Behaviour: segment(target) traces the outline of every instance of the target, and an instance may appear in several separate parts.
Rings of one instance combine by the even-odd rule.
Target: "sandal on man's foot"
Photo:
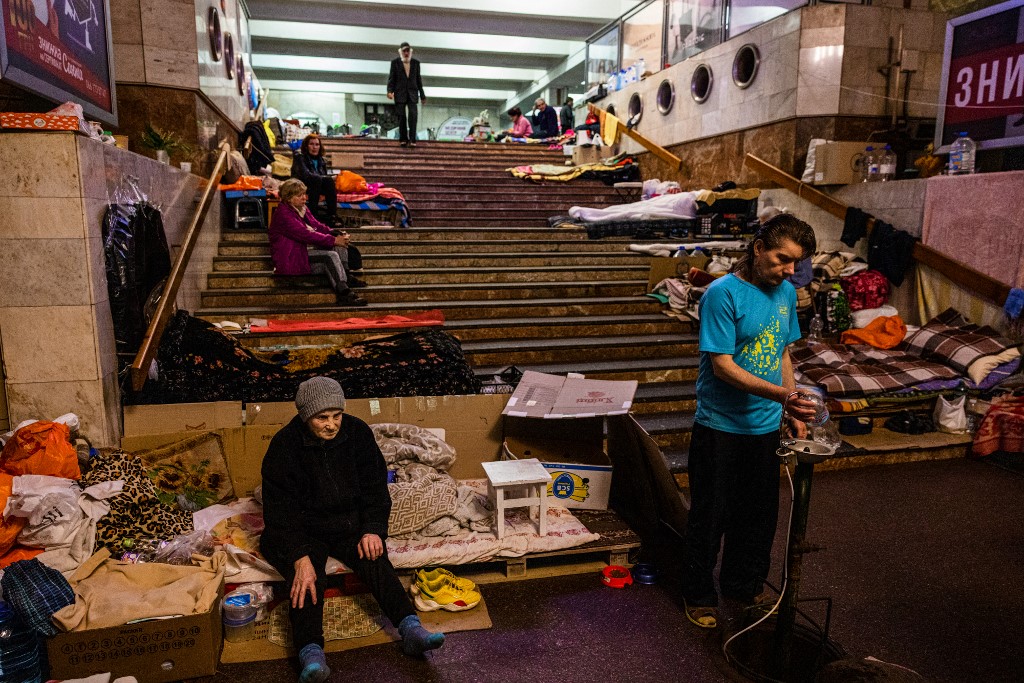
[[[684,609],[688,620],[698,627],[706,629],[713,629],[717,627],[717,608],[712,606],[699,606],[689,607],[684,598]]]

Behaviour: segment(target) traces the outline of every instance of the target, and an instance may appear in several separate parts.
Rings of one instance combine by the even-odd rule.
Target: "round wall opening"
[[[705,102],[710,95],[713,83],[713,75],[710,66],[706,64],[701,64],[696,67],[691,79],[690,89],[692,98],[699,104]]]
[[[760,55],[759,50],[756,45],[750,43],[742,46],[737,50],[732,67],[732,80],[737,87],[744,89],[750,86],[754,81],[758,73],[760,61]]]
[[[218,61],[222,58],[223,42],[223,37],[219,13],[216,7],[210,7],[207,16],[207,28],[211,57],[214,62]]]
[[[234,79],[235,63],[235,54],[232,35],[229,33],[224,34],[224,46],[223,50],[226,69],[226,74],[228,79]]]
[[[658,111],[663,115],[670,113],[674,105],[675,95],[675,91],[674,86],[669,79],[665,79],[661,83],[658,88],[656,95],[656,99]]]
[[[642,118],[643,110],[643,102],[639,93],[634,93],[630,98],[628,105],[628,120],[633,126]]]

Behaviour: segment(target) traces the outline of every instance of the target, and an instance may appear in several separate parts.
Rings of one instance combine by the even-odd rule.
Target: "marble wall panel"
[[[114,53],[115,61],[115,71],[117,83],[145,83],[146,77],[144,47],[140,44],[116,44]]]
[[[141,13],[141,8],[139,0],[109,0],[111,31],[112,39],[115,45],[115,56],[122,44],[143,45],[143,35]],[[117,73],[118,80],[122,74]]]
[[[198,59],[194,51],[156,47],[145,45],[144,50],[146,65],[146,79],[148,84],[191,89],[198,89],[199,85],[198,64]]]
[[[37,382],[83,380],[99,380],[100,374],[97,359],[93,309],[88,305],[77,306],[10,307],[0,309],[0,317],[3,321],[4,361],[8,382]]]
[[[84,252],[82,240],[78,239],[15,239],[5,240],[4,249],[5,266],[0,269],[0,307],[45,306],[73,306],[90,304],[90,291],[88,265]]]
[[[4,218],[0,223],[0,237],[7,239],[69,239],[82,238],[84,234],[83,223],[81,219],[83,202],[80,197],[12,197],[0,196],[0,213]]]
[[[0,184],[0,197],[78,197],[80,192],[77,157],[75,147],[76,135],[70,132],[20,133],[0,133],[0,165],[4,170],[4,182]]]
[[[174,50],[184,50],[194,53],[198,50],[197,40],[195,3],[191,0],[140,0],[139,2],[144,43],[147,48],[152,47]]]
[[[799,12],[800,16],[800,25],[809,29],[843,26],[846,21],[846,5],[840,4],[833,5],[819,5],[811,7],[805,7]]]
[[[117,391],[116,375],[112,374],[100,379],[89,380],[39,382],[9,382],[7,386],[8,403],[11,422],[15,424],[26,419],[41,419],[52,418],[68,412],[75,412],[81,420],[81,430],[96,447],[116,446],[120,439],[120,406]]]

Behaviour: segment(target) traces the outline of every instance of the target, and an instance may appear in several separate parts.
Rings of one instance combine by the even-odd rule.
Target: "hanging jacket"
[[[239,149],[244,149],[247,141],[252,140],[252,145],[247,160],[249,170],[251,175],[260,175],[260,169],[273,163],[274,159],[270,143],[262,122],[251,121],[244,126],[239,136]]]

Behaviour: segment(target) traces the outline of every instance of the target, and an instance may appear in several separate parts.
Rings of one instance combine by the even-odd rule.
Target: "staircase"
[[[330,314],[404,314],[439,308],[446,318],[445,329],[458,337],[478,376],[486,380],[508,365],[559,374],[575,371],[592,378],[639,380],[633,411],[638,420],[661,445],[674,471],[682,469],[695,407],[696,335],[689,325],[663,314],[659,303],[644,296],[650,258],[627,250],[628,239],[589,240],[584,230],[545,228],[548,216],[566,213],[570,205],[605,206],[618,200],[613,189],[593,180],[538,184],[511,177],[504,169],[521,164],[564,164],[563,153],[532,146],[427,142],[409,151],[388,140],[327,140],[327,151],[361,152],[366,160],[361,176],[399,188],[408,199],[414,229],[366,227],[351,231],[364,256],[366,289],[358,290],[371,304],[359,309],[339,307],[324,281],[282,283],[273,276],[266,233],[244,230],[224,232],[198,315],[211,321],[230,320],[244,324],[251,318],[299,319]],[[367,332],[308,332],[244,337],[247,345],[308,344],[346,344],[366,338]]]

